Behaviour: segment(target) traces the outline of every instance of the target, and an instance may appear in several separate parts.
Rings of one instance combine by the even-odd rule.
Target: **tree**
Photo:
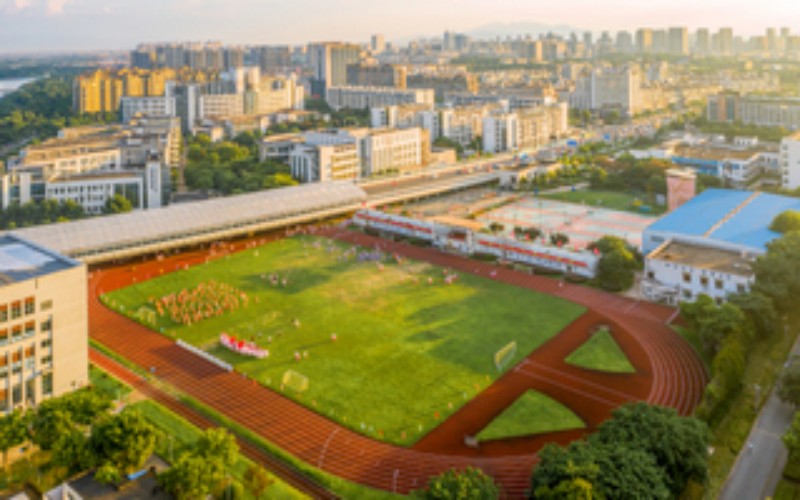
[[[749,321],[749,327],[758,337],[763,339],[767,338],[777,331],[781,329],[781,322],[772,299],[760,291],[754,290],[744,294],[735,294],[728,297],[728,302],[737,307],[743,312]]]
[[[701,293],[693,303],[682,302],[680,306],[681,313],[689,328],[696,333],[700,340],[702,349],[708,358],[712,358],[716,355],[726,338],[733,335],[742,335],[744,340],[748,340],[751,333],[746,330],[747,323],[744,315],[738,307],[728,302],[719,306],[708,296]]]
[[[113,214],[129,212],[133,209],[132,203],[128,199],[121,195],[116,194],[112,197],[108,198],[102,211],[106,214]]]
[[[94,478],[98,483],[110,485],[120,483],[122,479],[122,475],[117,467],[111,463],[108,462],[101,465],[95,472]]]
[[[533,471],[531,488],[536,499],[560,499],[564,498],[585,499],[597,498],[632,499],[644,498],[663,499],[670,498],[664,471],[657,466],[654,457],[641,450],[629,447],[624,441],[614,446],[580,441],[565,447],[549,445],[540,452],[540,462]]]
[[[633,285],[635,278],[635,271],[637,264],[634,255],[627,250],[621,250],[617,249],[607,253],[601,254],[597,267],[596,278],[602,288],[612,291],[621,291],[629,289]]]
[[[156,443],[157,431],[141,414],[136,411],[127,410],[122,413],[105,418],[93,426],[90,441],[92,447],[96,452],[100,461],[106,461],[110,462],[123,472],[128,473],[137,470],[153,452]]]
[[[0,447],[3,453],[3,460],[4,468],[7,467],[8,459],[8,450],[25,442],[28,437],[28,428],[29,415],[17,409],[1,418],[0,419]]]
[[[560,247],[569,243],[569,238],[567,234],[561,233],[554,233],[550,235],[550,240],[551,244],[555,245]]]
[[[186,453],[180,457],[172,467],[160,475],[158,479],[160,484],[167,492],[172,494],[179,500],[187,499],[206,498],[211,492],[206,476],[206,465],[203,458],[190,453]]]
[[[57,400],[63,409],[68,412],[75,423],[88,426],[107,413],[113,405],[112,401],[94,391],[86,390],[82,390],[67,395]]]
[[[58,405],[56,400],[51,400],[54,404],[46,404],[51,402],[46,401],[41,405],[32,418],[32,441],[43,450],[50,450],[61,436],[68,434],[77,429],[69,413],[63,409]]]
[[[430,479],[426,489],[416,494],[419,498],[427,500],[451,500],[482,499],[489,500],[499,498],[499,490],[491,477],[478,468],[468,467],[462,471],[451,469]]]
[[[783,437],[783,441],[787,448],[789,453],[789,463],[792,463],[796,461],[800,452],[800,412],[796,412],[791,423],[790,427],[784,435]]]
[[[496,235],[498,233],[502,232],[505,228],[503,224],[502,224],[498,222],[494,221],[489,224],[489,229],[492,233]]]
[[[778,388],[778,396],[785,402],[796,406],[800,406],[800,357],[793,356],[788,365],[784,370],[780,380],[780,384]]]
[[[800,211],[792,210],[787,210],[777,215],[770,224],[769,229],[776,232],[784,234],[792,231],[796,231],[800,230]]]
[[[622,442],[630,449],[643,451],[653,456],[658,467],[664,470],[667,488],[676,497],[680,495],[690,481],[702,484],[706,481],[708,472],[707,451],[709,432],[705,424],[696,418],[679,416],[674,409],[648,405],[644,403],[627,404],[613,411],[613,418],[601,424],[598,431],[590,437],[590,441],[611,446],[619,446]]]
[[[246,471],[243,479],[247,488],[253,495],[257,499],[261,498],[269,487],[275,482],[273,480],[264,468],[254,463],[251,463]]]
[[[74,429],[69,432],[59,437],[53,445],[52,463],[59,466],[67,468],[71,472],[77,472],[91,468],[95,462],[95,456],[84,433],[77,429]]]
[[[800,232],[789,232],[780,238],[769,243],[766,254],[758,258],[752,265],[756,278],[754,289],[770,297],[779,313],[787,313],[793,311],[796,299],[800,294]]]
[[[463,153],[464,147],[459,143],[449,138],[443,136],[438,138],[433,142],[433,146],[439,148],[444,148],[455,149],[458,155],[461,156]]]

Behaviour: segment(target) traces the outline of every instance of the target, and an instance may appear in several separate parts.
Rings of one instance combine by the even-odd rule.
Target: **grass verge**
[[[477,435],[478,441],[485,441],[572,429],[584,428],[585,424],[578,416],[565,406],[540,392],[529,390],[521,396]]]
[[[569,355],[565,360],[568,364],[592,370],[615,373],[635,373],[635,369],[625,354],[614,339],[610,331],[604,329],[596,332],[583,344]]]

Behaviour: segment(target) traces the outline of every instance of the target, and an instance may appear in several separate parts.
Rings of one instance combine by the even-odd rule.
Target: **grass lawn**
[[[130,387],[91,364],[89,370],[89,376],[92,387],[95,391],[111,400],[115,400],[123,398],[133,390]]]
[[[478,434],[477,438],[481,441],[485,441],[557,431],[584,428],[585,424],[578,416],[565,406],[540,392],[530,390],[526,392]]]
[[[539,195],[541,198],[573,203],[582,204],[615,210],[628,211],[643,214],[650,214],[657,215],[664,212],[664,208],[648,204],[645,199],[629,193],[611,191],[593,190],[578,190],[555,193],[543,193]],[[637,200],[650,206],[651,212],[643,212],[633,207],[633,203]]]
[[[493,353],[515,339],[519,347],[510,368],[582,314],[585,309],[570,302],[470,275],[462,275],[452,284],[445,284],[443,269],[419,261],[385,262],[381,271],[377,262],[359,262],[353,255],[346,257],[350,245],[312,237],[299,237],[278,241],[186,270],[168,274],[109,294],[103,300],[119,311],[132,315],[151,299],[192,288],[213,278],[248,294],[247,305],[188,326],[174,323],[166,316],[157,316],[154,328],[205,349],[264,384],[359,432],[394,443],[410,445],[500,376],[493,363]],[[217,342],[221,331],[253,341],[271,353],[267,359],[248,358],[226,350]],[[281,385],[286,370],[298,372],[309,379],[309,387],[302,394]],[[289,280],[286,287],[273,285],[266,277],[273,273]],[[295,360],[295,353],[309,354],[300,361]]]
[[[148,420],[163,432],[167,438],[158,441],[156,452],[167,460],[177,459],[183,451],[188,449],[198,440],[202,433],[199,429],[171,411],[152,401],[146,400],[134,404],[128,407],[138,411]],[[273,483],[269,487],[265,494],[265,498],[286,500],[302,499],[307,497],[280,479],[270,474]],[[248,468],[253,462],[241,455],[229,472],[236,480],[243,483],[244,476]],[[245,487],[245,498],[251,499],[256,498]]]
[[[800,484],[786,479],[781,479],[778,484],[772,498],[775,500],[800,500]]]
[[[603,329],[593,334],[590,339],[569,355],[565,361],[572,365],[588,369],[616,373],[635,373],[635,369],[607,329]]]

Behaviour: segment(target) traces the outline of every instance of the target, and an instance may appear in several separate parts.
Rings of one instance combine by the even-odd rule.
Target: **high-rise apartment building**
[[[366,86],[391,87],[404,89],[407,85],[407,71],[405,66],[388,64],[382,64],[373,61],[350,64],[347,67],[347,86]]]
[[[793,190],[800,188],[800,131],[791,136],[784,138],[781,143],[780,150],[780,160],[782,176],[782,188]]]
[[[668,34],[668,51],[670,54],[681,55],[689,55],[689,38],[688,29],[684,27],[674,27],[669,29]]]
[[[701,55],[707,55],[711,53],[711,38],[709,30],[706,28],[699,28],[696,32],[695,38],[694,49],[694,53]]]
[[[0,414],[6,414],[14,409],[34,407],[46,399],[60,396],[85,386],[88,382],[88,329],[87,274],[85,265],[40,247],[11,234],[0,236]]]
[[[370,43],[370,50],[372,54],[376,55],[381,53],[385,51],[386,47],[385,36],[382,34],[375,34],[371,36]]]
[[[732,55],[734,52],[734,34],[732,28],[721,28],[718,33],[717,38],[718,43],[716,49],[717,54],[722,55]]]
[[[649,53],[653,51],[653,31],[648,28],[642,28],[637,30],[636,35],[636,48],[637,52],[642,53]]]
[[[325,96],[328,88],[347,85],[347,65],[360,61],[361,55],[361,47],[355,44],[327,42],[325,43],[316,43],[308,45],[308,56],[313,75],[311,82],[311,91],[313,95]]]
[[[627,54],[632,53],[635,48],[634,41],[633,37],[630,32],[625,31],[621,31],[617,33],[616,40],[616,51],[620,53]]]

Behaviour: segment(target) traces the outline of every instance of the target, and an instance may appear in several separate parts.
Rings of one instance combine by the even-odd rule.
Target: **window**
[[[35,314],[35,299],[32,297],[30,297],[25,299],[24,310],[25,315]]]
[[[8,307],[7,305],[3,305],[1,306],[0,307],[0,322],[4,322],[8,320]]]
[[[52,356],[48,355],[49,356],[43,356],[41,359],[41,363],[43,367],[45,366],[49,366],[52,362]]]
[[[35,335],[36,330],[35,329],[35,322],[31,321],[25,324],[24,331],[24,337],[27,338]]]
[[[22,307],[21,303],[18,301],[11,304],[11,317],[12,319],[16,319],[20,317],[21,315]]]
[[[50,339],[44,339],[46,340],[42,340],[40,345],[41,345],[42,348],[47,348],[51,346],[52,344],[52,340]]]
[[[52,373],[48,373],[42,376],[42,391],[43,395],[51,395],[53,390],[53,379]]]
[[[709,281],[708,277],[704,276],[701,276],[700,279],[700,284],[705,287],[707,287],[709,283]]]
[[[683,275],[683,281],[686,283],[691,283],[691,274],[687,272],[684,272]]]
[[[22,388],[20,384],[17,384],[13,387],[12,392],[12,404],[15,405],[21,403],[22,399]]]
[[[715,287],[720,290],[723,289],[724,285],[724,283],[722,279],[719,279],[715,280]]]
[[[686,299],[691,300],[692,298],[692,292],[689,290],[683,290],[683,297]]]
[[[737,292],[740,293],[745,293],[746,291],[746,286],[743,284],[739,283],[738,285],[737,283]]]
[[[40,324],[40,332],[43,333],[51,333],[52,329],[52,320],[53,319],[49,318],[48,319]]]
[[[655,276],[653,271],[648,271],[647,275],[648,279],[654,279],[654,275]]]
[[[52,300],[46,300],[48,301],[43,301],[40,305],[40,310],[42,311],[46,311],[51,309],[52,307]]]
[[[12,341],[16,341],[22,338],[22,328],[20,325],[16,325],[12,327]]]

